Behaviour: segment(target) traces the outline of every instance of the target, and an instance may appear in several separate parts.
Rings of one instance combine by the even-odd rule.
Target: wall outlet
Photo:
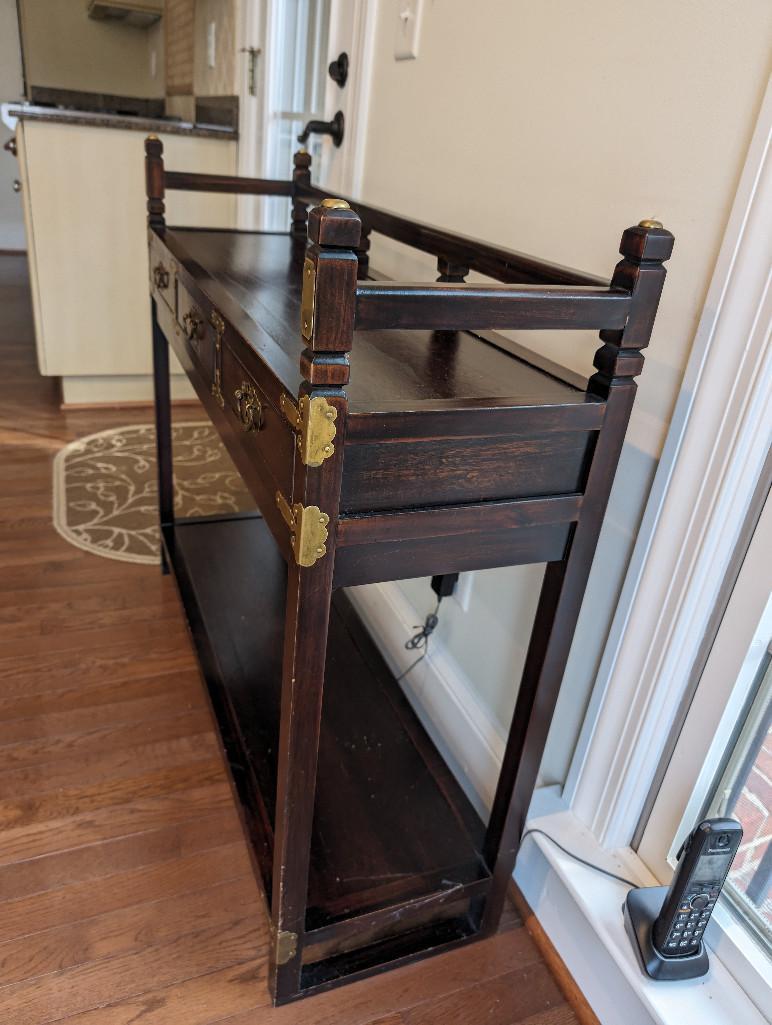
[[[207,64],[210,69],[216,68],[216,22],[213,20],[207,24]]]
[[[395,20],[395,42],[394,55],[396,60],[417,59],[418,53],[422,8],[422,0],[394,0],[396,13]]]

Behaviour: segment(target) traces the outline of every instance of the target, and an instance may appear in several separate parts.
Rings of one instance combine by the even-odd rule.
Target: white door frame
[[[762,469],[772,435],[772,373],[769,211],[772,207],[772,160],[769,153],[772,130],[772,86],[767,89],[723,241],[671,425],[564,792],[567,802],[605,848],[629,846],[683,697]]]
[[[262,148],[264,135],[265,107],[265,3],[261,0],[237,0],[235,44],[236,79],[239,102],[239,140],[237,150],[237,174],[241,177],[260,177],[262,172]],[[245,195],[237,195],[237,227],[244,229],[254,228],[259,224],[261,197]],[[255,68],[255,96],[251,94],[249,88],[250,58],[248,51],[251,46],[260,50]]]

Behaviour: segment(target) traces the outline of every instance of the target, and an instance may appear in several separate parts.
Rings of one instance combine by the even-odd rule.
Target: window
[[[667,883],[675,863],[675,854],[686,834],[706,815],[727,814],[740,819],[745,835],[706,938],[758,1006],[768,1005],[772,972],[772,897],[770,890],[772,818],[772,673],[770,651],[772,632],[772,597],[770,593],[769,553],[772,549],[772,501],[762,491],[751,536],[694,693],[656,792],[637,852],[657,878]]]
[[[726,763],[708,809],[708,815],[732,816],[743,825],[743,840],[734,861],[725,891],[735,910],[768,950],[772,949],[772,651],[768,647],[749,713],[728,753]]]

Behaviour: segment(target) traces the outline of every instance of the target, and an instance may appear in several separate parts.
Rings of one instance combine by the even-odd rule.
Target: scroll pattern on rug
[[[140,563],[158,563],[160,555],[160,533],[158,521],[155,437],[153,425],[134,425],[100,432],[70,443],[56,455],[54,462],[54,527],[64,538],[81,549],[112,559]],[[175,477],[174,484],[175,514],[180,517],[210,516],[248,511],[254,508],[254,503],[213,427],[204,423],[179,423],[172,427]]]

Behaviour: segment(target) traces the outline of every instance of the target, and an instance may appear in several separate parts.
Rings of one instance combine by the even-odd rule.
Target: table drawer
[[[215,329],[206,316],[200,304],[196,302],[182,283],[177,280],[177,322],[188,350],[194,359],[208,387],[212,385],[214,378],[216,339]]]
[[[537,437],[524,432],[516,434],[499,434],[486,437],[389,437],[389,444],[374,442],[347,445],[340,501],[342,513],[358,513],[403,508],[415,508],[577,493],[583,491],[587,472],[596,437],[595,431],[554,431]]]
[[[242,450],[252,463],[259,462],[259,472],[263,473],[267,470],[270,475],[272,489],[281,491],[287,499],[291,500],[294,461],[296,449],[295,433],[283,415],[271,405],[267,396],[253,376],[235,354],[226,340],[222,347],[222,394],[227,422],[239,440]]]
[[[177,268],[175,263],[156,236],[151,234],[149,253],[149,269],[152,292],[155,297],[163,301],[172,313],[176,316],[176,276]]]

